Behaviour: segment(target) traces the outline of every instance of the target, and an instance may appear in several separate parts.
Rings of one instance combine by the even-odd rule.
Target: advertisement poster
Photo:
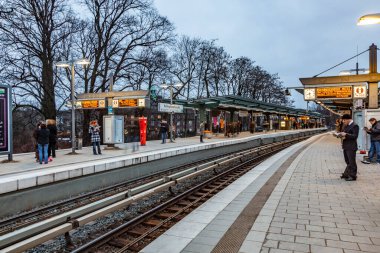
[[[9,143],[8,114],[8,92],[7,88],[4,87],[0,87],[0,153],[5,152],[9,152]]]

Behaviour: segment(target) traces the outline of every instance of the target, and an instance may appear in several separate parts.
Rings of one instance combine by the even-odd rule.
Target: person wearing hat
[[[371,125],[371,127],[369,130],[366,126],[364,129],[370,136],[371,144],[368,156],[368,160],[363,160],[362,163],[369,164],[370,164],[374,157],[376,151],[376,161],[379,165],[380,163],[380,122],[377,121],[376,118],[370,118],[369,121]]]
[[[343,180],[343,178],[347,181],[355,181],[357,178],[356,152],[358,148],[357,145],[357,141],[359,130],[358,125],[353,122],[352,117],[348,114],[344,114],[342,117],[343,126],[344,126],[343,130],[340,134],[342,140],[342,145],[344,156],[345,161],[347,165],[345,170],[341,177]]]

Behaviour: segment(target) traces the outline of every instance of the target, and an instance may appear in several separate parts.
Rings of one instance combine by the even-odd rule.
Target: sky
[[[154,0],[154,4],[161,15],[166,16],[175,25],[177,34],[210,40],[215,39],[218,46],[222,46],[233,58],[244,56],[248,57],[272,74],[278,73],[285,87],[301,87],[299,77],[311,77],[355,55],[367,49],[373,43],[380,45],[380,25],[364,26],[357,26],[356,23],[359,17],[367,14],[380,13],[380,0],[186,0]],[[355,68],[356,59],[321,75],[326,76],[338,75],[340,71]],[[293,90],[291,93],[297,108],[307,108],[302,95]],[[368,54],[364,54],[358,58],[359,68],[368,68]]]

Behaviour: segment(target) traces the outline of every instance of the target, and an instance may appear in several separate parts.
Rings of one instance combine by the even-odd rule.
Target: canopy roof
[[[228,95],[225,96],[205,98],[186,100],[173,100],[173,104],[178,104],[188,108],[202,108],[200,107],[211,109],[224,109],[226,110],[231,109],[244,110],[248,111],[268,113],[284,115],[293,116],[304,116],[315,117],[320,118],[325,116],[317,112],[313,112],[302,109],[298,109],[281,105],[268,103],[256,100],[245,98],[238,96]]]

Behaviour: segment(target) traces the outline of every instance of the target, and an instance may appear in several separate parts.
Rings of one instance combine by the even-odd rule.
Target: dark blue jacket
[[[50,133],[49,129],[45,128],[40,128],[42,129],[37,130],[37,143],[42,145],[49,144],[49,137]]]

